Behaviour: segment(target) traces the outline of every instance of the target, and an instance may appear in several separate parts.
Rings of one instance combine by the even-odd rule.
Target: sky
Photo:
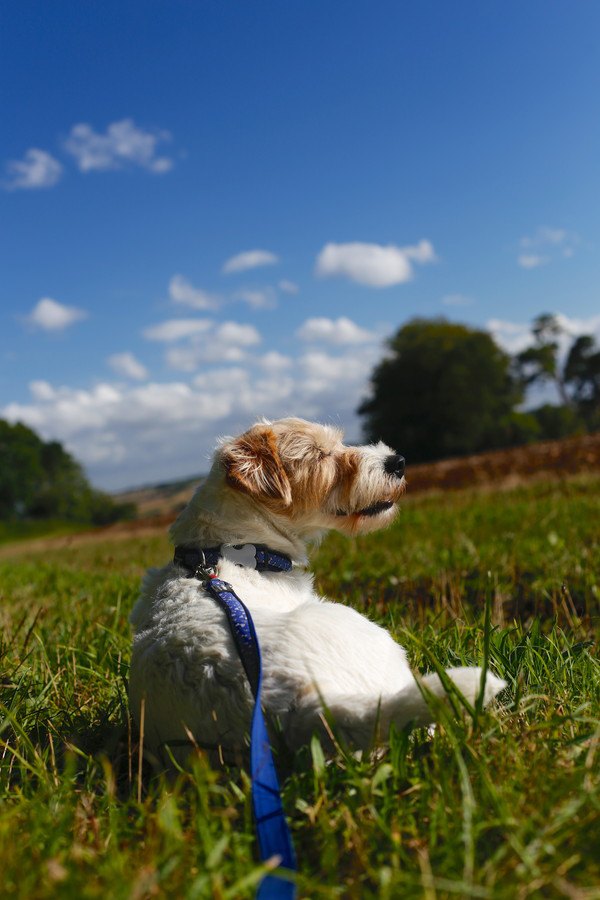
[[[558,313],[568,334],[600,334],[600,115],[600,5],[582,0],[403,1],[399,0],[144,0],[43,3],[21,0],[2,8],[0,35],[0,417],[28,424],[46,439],[59,439],[83,465],[93,484],[111,491],[205,472],[218,436],[239,433],[259,417],[298,416],[341,424],[351,442],[362,437],[357,408],[388,337],[414,316],[441,317],[488,329],[510,353],[528,345],[532,318],[543,312]]]

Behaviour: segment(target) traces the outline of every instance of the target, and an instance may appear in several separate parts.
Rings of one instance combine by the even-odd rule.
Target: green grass
[[[352,605],[389,628],[406,647],[416,668],[479,662],[485,655],[509,684],[500,705],[482,713],[446,715],[432,738],[424,731],[393,733],[390,747],[375,758],[357,758],[342,749],[327,763],[318,744],[285,761],[284,797],[300,861],[300,896],[308,898],[454,898],[600,897],[600,670],[597,651],[600,597],[600,478],[590,476],[486,493],[463,492],[408,499],[393,529],[353,541],[331,535],[314,558],[319,589]],[[140,768],[136,742],[128,723],[126,692],[130,639],[127,619],[143,569],[168,558],[167,538],[142,538],[30,554],[23,545],[0,568],[0,893],[3,898],[250,898],[261,870],[256,866],[247,775],[236,770],[215,771],[199,756],[192,771],[170,784]]]
[[[81,523],[75,523],[62,520],[46,520],[37,520],[0,522],[0,545],[10,543],[19,540],[27,540],[41,537],[58,536],[80,532],[83,527]]]

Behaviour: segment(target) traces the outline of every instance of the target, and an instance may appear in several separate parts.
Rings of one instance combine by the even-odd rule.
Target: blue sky
[[[526,345],[530,320],[543,310],[560,313],[570,333],[600,332],[599,279],[600,197],[600,6],[585,2],[419,2],[180,2],[21,2],[3,8],[0,49],[2,139],[0,161],[0,416],[25,421],[48,438],[59,438],[82,461],[94,483],[112,489],[204,471],[216,436],[243,428],[259,415],[297,414],[340,422],[351,440],[361,436],[355,412],[386,337],[413,315],[442,316],[488,328],[510,350]]]

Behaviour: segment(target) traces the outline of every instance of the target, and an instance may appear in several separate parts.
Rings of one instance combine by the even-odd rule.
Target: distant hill
[[[147,486],[118,493],[114,495],[119,502],[132,503],[137,507],[137,518],[144,519],[162,517],[166,515],[175,515],[185,506],[196,489],[206,476],[199,475],[187,479]]]

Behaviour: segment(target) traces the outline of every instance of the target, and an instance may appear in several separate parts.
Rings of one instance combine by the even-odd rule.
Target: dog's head
[[[395,514],[398,501],[405,489],[403,458],[384,444],[349,447],[342,443],[342,432],[337,428],[315,424],[295,417],[277,421],[259,423],[239,437],[225,442],[218,452],[218,462],[222,466],[227,485],[274,513],[287,517],[291,523],[323,529],[335,529],[352,534],[367,532],[387,525]]]

